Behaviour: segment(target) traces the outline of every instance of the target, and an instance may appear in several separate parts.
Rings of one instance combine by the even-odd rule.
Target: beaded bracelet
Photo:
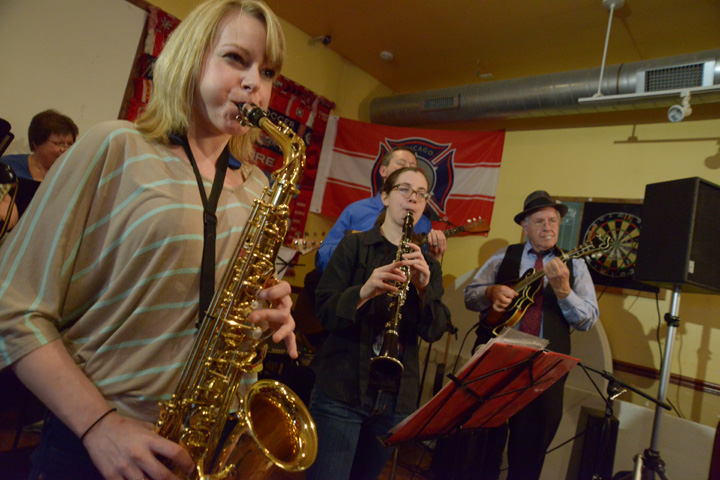
[[[103,414],[88,427],[85,431],[80,437],[81,442],[83,441],[85,437],[91,430],[94,427],[103,419],[110,414],[117,411],[117,408],[112,408]]]

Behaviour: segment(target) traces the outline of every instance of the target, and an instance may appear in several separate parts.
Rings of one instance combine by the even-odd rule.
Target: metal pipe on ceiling
[[[659,97],[637,97],[615,102],[610,98],[604,98],[602,102],[578,103],[578,99],[591,97],[601,91],[604,97],[622,94],[631,94],[667,88],[679,89],[697,87],[698,71],[704,82],[720,86],[720,49],[658,59],[641,61],[604,67],[602,88],[598,90],[600,69],[596,68],[499,81],[489,82],[373,99],[369,107],[371,123],[404,126],[458,122],[488,118],[521,118],[668,107],[672,102]],[[699,94],[693,93],[692,103],[720,102],[720,92],[712,91]],[[653,78],[660,83],[652,84]]]

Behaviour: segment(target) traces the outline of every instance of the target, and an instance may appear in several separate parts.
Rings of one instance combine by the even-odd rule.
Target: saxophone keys
[[[263,334],[263,329],[257,326],[254,326],[254,327],[250,329],[250,338],[251,338],[255,341],[256,341],[262,338]]]

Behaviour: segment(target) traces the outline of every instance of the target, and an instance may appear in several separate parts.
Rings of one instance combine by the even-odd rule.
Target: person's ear
[[[381,199],[383,203],[383,205],[387,208],[389,204],[389,196],[385,191],[381,192]]]
[[[386,179],[387,175],[386,173],[387,171],[387,167],[383,165],[384,166],[380,166],[379,171],[378,169],[380,175],[383,180]]]

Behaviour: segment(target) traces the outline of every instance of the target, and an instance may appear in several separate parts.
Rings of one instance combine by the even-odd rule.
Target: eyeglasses
[[[397,190],[404,198],[409,199],[413,193],[417,194],[418,198],[426,202],[432,197],[432,194],[427,192],[415,190],[408,185],[403,184],[393,186],[391,190]]]
[[[59,148],[65,149],[66,150],[70,148],[73,144],[72,142],[67,143],[61,142],[50,141],[53,145]]]

